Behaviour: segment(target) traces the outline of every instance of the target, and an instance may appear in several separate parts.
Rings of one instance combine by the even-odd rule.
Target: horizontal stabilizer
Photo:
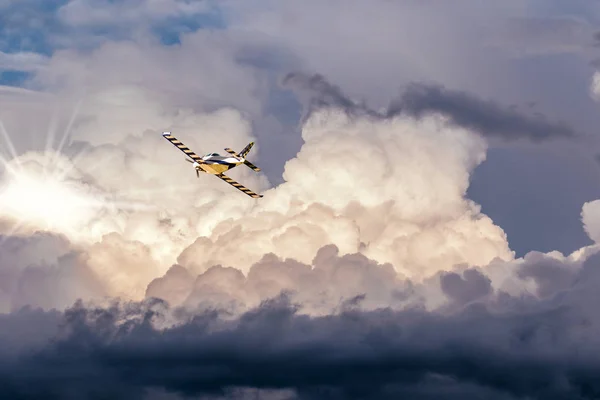
[[[244,164],[253,170],[257,172],[261,171],[259,170],[261,169],[248,161],[246,160],[245,159]]]
[[[254,143],[252,142],[238,154],[233,150],[230,148],[225,148],[224,150],[233,155],[238,156],[243,158],[244,156],[248,154]],[[261,171],[261,169],[250,162],[246,160],[245,159],[244,164],[253,170],[257,172]]]

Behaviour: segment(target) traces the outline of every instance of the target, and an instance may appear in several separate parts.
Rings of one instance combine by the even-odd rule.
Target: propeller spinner
[[[198,178],[199,178],[199,164],[195,161],[191,160],[187,158],[185,160],[191,163],[192,163],[195,168],[195,171]]]

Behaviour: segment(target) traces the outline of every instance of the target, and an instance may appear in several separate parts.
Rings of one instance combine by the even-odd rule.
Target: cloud
[[[57,36],[68,34],[54,16],[56,11],[64,4],[66,0],[49,0],[45,1],[33,0],[26,0],[17,2],[7,1],[0,3],[0,50],[7,52],[33,52],[45,54],[51,54],[54,40]]]
[[[196,16],[210,11],[210,4],[206,1],[192,1],[170,0],[157,2],[141,0],[130,2],[111,1],[93,2],[86,0],[72,0],[58,9],[58,16],[66,23],[73,26],[81,26],[90,27],[99,26],[103,27],[123,24],[140,25],[169,17]]]
[[[85,0],[25,0],[18,2],[5,2],[0,5],[2,12],[0,19],[0,50],[9,52],[30,51],[50,55],[63,49],[80,49],[91,50],[111,41],[132,40],[151,40],[169,44],[178,43],[181,34],[197,31],[201,28],[224,28],[224,22],[217,5],[209,1],[198,0],[190,1],[175,0],[163,1],[100,1],[92,2]]]
[[[65,234],[71,244],[86,248],[78,264],[83,268],[90,269],[103,284],[102,294],[142,297],[147,285],[152,279],[165,273],[178,254],[198,236],[207,233],[221,218],[244,212],[246,205],[239,196],[221,202],[222,194],[234,189],[213,178],[199,184],[183,155],[160,136],[161,131],[170,130],[200,154],[229,147],[239,149],[255,139],[251,132],[251,125],[245,113],[222,105],[235,97],[239,109],[256,109],[252,76],[243,72],[238,85],[231,79],[234,74],[221,67],[215,56],[203,77],[205,84],[214,88],[202,92],[212,92],[222,100],[193,99],[190,84],[170,85],[178,72],[165,65],[142,69],[162,58],[160,53],[167,50],[150,46],[147,54],[129,44],[114,44],[96,51],[97,63],[87,64],[82,54],[74,50],[53,55],[46,69],[37,75],[36,84],[47,88],[46,96],[33,92],[17,94],[14,90],[5,93],[2,120],[16,149],[16,154],[6,150],[3,155],[7,159],[20,155],[8,164],[14,173],[2,175],[0,197],[3,206],[2,227],[5,234],[29,234],[36,229],[51,229]],[[258,192],[268,187],[268,180],[248,169],[232,171],[232,176]],[[119,52],[130,57],[131,62],[123,59],[120,66],[130,65],[132,69],[122,68],[113,75],[101,74],[102,66],[110,66]],[[181,60],[179,64],[190,73],[190,79],[197,82],[198,69]],[[183,47],[201,45],[210,37],[202,35]],[[84,298],[97,298],[97,290],[79,293]],[[149,74],[136,84],[138,70],[146,70]],[[253,149],[251,160],[259,153],[262,145],[258,143]],[[243,84],[249,84],[248,98],[241,95]],[[214,78],[225,72],[229,78],[218,83]],[[236,69],[234,61],[224,59],[222,64]],[[11,293],[5,301],[9,305],[16,301]],[[184,58],[189,51],[172,50]],[[178,182],[173,176],[190,177]],[[47,301],[48,306],[64,303]],[[34,112],[39,118],[26,118]],[[51,289],[48,294],[61,297]],[[128,264],[132,268],[122,268],[122,263]],[[22,295],[23,301],[34,298]],[[46,118],[46,124],[38,124]]]
[[[6,53],[0,51],[0,70],[36,71],[47,63],[47,58],[37,53],[28,52],[10,53],[12,54]]]
[[[320,75],[308,76],[297,73],[291,73],[283,81],[284,85],[302,89],[309,92],[310,110],[327,105],[340,107],[350,112],[383,117],[388,117],[404,113],[416,117],[433,113],[441,113],[447,116],[453,124],[473,130],[487,137],[496,137],[508,140],[512,140],[526,138],[535,141],[540,141],[557,137],[572,138],[578,135],[571,128],[563,123],[556,123],[548,121],[539,115],[534,117],[525,115],[506,107],[501,106],[491,101],[486,101],[464,92],[449,90],[441,86],[412,83],[398,99],[392,101],[386,111],[377,111],[370,109],[365,103],[358,103],[346,97],[340,88],[330,84]]]
[[[480,272],[472,269],[464,271],[462,278],[458,273],[450,273],[442,275],[441,280],[440,278],[441,287],[445,294],[460,304],[466,304],[472,301],[477,300],[487,295],[492,293],[491,280]]]
[[[144,398],[151,389],[178,399],[180,395],[234,398],[258,391],[262,394],[305,399],[325,391],[338,398],[395,398],[404,394],[418,399],[445,396],[515,399],[525,396],[591,399],[596,391],[594,377],[598,318],[590,300],[596,291],[599,260],[596,247],[565,259],[557,255],[532,255],[516,262],[494,264],[484,269],[442,274],[422,283],[405,281],[395,274],[391,265],[382,265],[359,254],[341,256],[336,246],[326,246],[319,251],[311,266],[269,255],[253,266],[245,278],[236,268],[213,267],[195,279],[184,267],[174,266],[164,277],[149,284],[147,295],[187,306],[185,311],[150,298],[140,303],[123,302],[101,307],[79,303],[61,313],[24,310],[4,316],[0,321],[13,329],[5,332],[31,332],[36,334],[7,336],[0,344],[0,352],[6,355],[0,365],[1,394],[7,396],[86,396],[92,393],[118,398]],[[504,290],[508,275],[526,291],[511,293]],[[537,291],[526,290],[530,279],[537,285]]]
[[[588,202],[583,205],[581,216],[584,225],[584,229],[590,238],[596,243],[600,242],[600,200],[593,200],[595,201]]]
[[[526,279],[530,278],[534,280],[537,286],[536,291],[537,295],[542,298],[548,298],[553,296],[562,291],[567,290],[574,284],[581,261],[570,261],[564,260],[558,257],[533,252],[524,257],[523,264],[517,273],[520,278]]]
[[[90,299],[103,297],[106,293],[103,284],[85,262],[85,253],[79,248],[68,241],[64,236],[50,233],[37,232],[26,236],[0,236],[0,247],[2,254],[0,261],[2,281],[0,285],[0,312],[9,312],[19,309],[24,306],[32,306],[47,309],[57,308],[63,309],[72,305],[77,299],[82,298]]]
[[[489,37],[489,43],[506,52],[515,56],[529,56],[568,53],[582,53],[594,46],[594,33],[595,25],[583,16],[560,16],[542,17],[537,16],[533,17],[519,17],[511,18],[502,23],[492,27]]]
[[[513,257],[502,230],[465,197],[470,173],[485,157],[485,142],[472,132],[447,126],[440,117],[397,117],[386,119],[355,118],[334,107],[314,112],[303,128],[304,147],[286,166],[283,184],[269,189],[265,179],[248,169],[230,172],[233,177],[266,196],[257,204],[216,179],[207,178],[201,187],[188,183],[196,179],[180,153],[161,137],[159,129],[136,134],[143,128],[134,125],[129,135],[105,136],[100,143],[84,145],[72,160],[54,155],[52,151],[26,154],[10,163],[14,176],[6,175],[0,201],[10,205],[3,217],[8,235],[12,230],[10,223],[21,223],[16,232],[21,235],[50,227],[64,235],[83,255],[75,260],[78,267],[90,271],[102,289],[87,289],[77,292],[87,300],[107,295],[140,300],[152,280],[163,275],[176,262],[196,277],[216,265],[248,272],[268,253],[310,265],[322,247],[335,244],[341,255],[361,254],[414,281],[427,278],[442,270],[452,270],[462,264],[484,266],[496,258],[509,260]],[[194,150],[229,146],[240,148],[252,139],[247,123],[236,110],[224,109],[208,114],[197,113],[165,114],[171,129]],[[72,131],[90,134],[95,129],[104,130],[103,124],[126,127],[114,113],[108,121],[89,119],[81,121]],[[368,170],[358,163],[348,164],[345,159],[356,156],[369,158]],[[355,287],[346,293],[342,285],[338,297],[348,298],[363,294]],[[200,137],[192,135],[197,130],[216,133]],[[43,203],[29,201],[31,195],[47,200]],[[330,298],[323,305],[329,307],[340,299]],[[103,107],[86,109],[104,115]],[[386,279],[376,278],[373,284],[375,288]],[[378,304],[392,297],[384,294]]]
[[[124,136],[118,145],[109,144],[87,145],[77,151],[71,159],[51,151],[27,153],[11,161],[0,186],[0,202],[3,206],[0,216],[5,234],[27,235],[38,229],[51,229],[66,235],[70,243],[84,250],[85,258],[79,263],[92,270],[105,286],[107,295],[141,298],[149,282],[166,271],[169,265],[185,247],[223,218],[233,215],[226,210],[238,208],[241,212],[248,205],[245,198],[235,197],[228,201],[218,202],[223,193],[231,193],[232,188],[210,177],[204,186],[196,186],[196,176],[185,161],[183,155],[161,136],[160,131],[152,131],[140,137]],[[179,119],[178,136],[194,149],[211,148],[215,146],[197,145],[193,136],[186,135],[185,124],[190,134],[199,123],[207,131],[228,132],[231,140],[221,142],[222,147],[228,145],[240,149],[252,138],[244,139],[247,127],[236,111],[221,110],[213,114],[199,114],[185,115]],[[237,180],[247,176],[243,183],[257,190],[266,184],[265,180],[249,170],[232,174]],[[189,176],[181,182],[173,181],[172,176]],[[89,133],[94,126],[93,122],[87,128]],[[213,211],[204,214],[201,209]],[[140,179],[140,170],[144,177]]]
[[[325,315],[351,306],[355,303],[366,309],[374,309],[385,306],[396,308],[414,304],[427,306],[443,301],[443,295],[439,292],[436,300],[430,292],[429,304],[423,304],[423,293],[418,293],[410,282],[405,280],[396,272],[391,264],[380,264],[358,253],[341,255],[336,245],[328,245],[320,248],[310,264],[305,264],[291,258],[283,259],[273,254],[268,254],[251,266],[245,275],[237,268],[214,266],[195,277],[189,269],[175,264],[163,277],[155,279],[148,287],[146,294],[147,298],[159,298],[165,300],[172,306],[181,306],[193,312],[212,308],[223,309],[238,315],[260,305],[264,301],[276,297],[283,292],[293,301],[301,306],[302,312],[312,315]]]
[[[206,32],[200,32],[187,38],[180,47],[163,47],[155,44],[107,43],[88,55],[75,50],[64,50],[52,57],[48,67],[36,75],[32,83],[49,90],[85,99],[89,96],[92,103],[120,106],[127,104],[130,108],[138,104],[137,108],[156,107],[155,114],[159,115],[168,110],[160,110],[161,106],[175,113],[177,109],[192,111],[202,107],[209,112],[217,108],[232,106],[244,111],[256,113],[261,108],[254,92],[260,92],[259,82],[254,79],[252,68],[240,65],[235,62],[237,51],[235,45],[219,34],[212,35]],[[110,74],[102,73],[114,65],[115,59],[119,59],[119,69]],[[145,123],[152,127],[160,123],[157,116]],[[210,59],[200,59],[195,55],[201,53],[211,53]],[[140,119],[139,114],[128,119]]]
[[[288,162],[283,176],[286,182],[266,192],[259,206],[214,225],[212,233],[198,240],[179,256],[178,263],[199,273],[216,264],[245,269],[269,252],[306,263],[310,262],[319,248],[326,244],[336,244],[344,255],[358,251],[381,262],[391,262],[397,270],[416,278],[461,263],[487,264],[493,257],[511,258],[502,231],[480,212],[478,207],[465,199],[469,172],[484,159],[485,144],[477,135],[465,130],[445,126],[442,120],[432,117],[417,120],[407,117],[379,120],[352,117],[340,110],[332,108],[313,114],[304,127],[302,135],[305,143],[296,157]],[[368,160],[368,164],[348,160],[353,159]],[[473,241],[480,244],[473,248]]]
[[[592,399],[599,389],[596,382],[598,321],[596,309],[590,306],[598,281],[598,255],[593,255],[573,271],[573,280],[562,284],[561,295],[513,296],[501,291],[484,290],[476,303],[452,312],[434,313],[421,308],[364,310],[352,308],[323,316],[307,316],[287,296],[277,296],[234,318],[213,310],[173,319],[176,313],[159,302],[116,304],[108,308],[89,308],[79,304],[66,311],[60,320],[60,328],[52,342],[10,364],[3,360],[0,366],[3,393],[12,395],[63,396],[69,393],[84,397],[93,391],[114,398],[141,398],[147,388],[160,388],[178,395],[225,395],[235,388],[294,390],[294,398],[310,398],[325,391],[335,398],[395,398],[404,394],[419,399],[454,396],[461,398],[480,397],[506,399],[529,397]],[[486,280],[485,274],[465,273],[466,281]],[[28,326],[41,323],[31,318]],[[539,282],[555,280],[549,276]]]
[[[0,353],[5,360],[10,360],[14,357],[25,352],[43,348],[48,344],[48,339],[57,335],[60,331],[60,325],[62,313],[55,311],[42,311],[44,310],[28,307],[24,307],[19,310],[11,313],[4,313],[0,314],[0,336],[2,340],[2,346],[0,346]]]
[[[359,114],[377,117],[378,116],[383,117],[382,114],[370,109],[366,104],[357,102],[347,97],[340,88],[330,83],[322,76],[317,74],[311,76],[301,73],[296,72],[287,74],[282,81],[282,85],[292,89],[303,95],[307,108],[305,112],[305,116],[310,116],[310,114],[324,107],[336,107],[342,109],[347,113],[352,114]]]
[[[441,116],[429,116],[419,119],[400,115],[385,119],[355,118],[339,108],[324,108],[307,118],[302,134],[304,144],[297,156],[287,163],[283,177],[286,182],[267,191],[260,203],[255,204],[241,194],[223,198],[234,189],[206,176],[199,187],[182,155],[159,135],[168,129],[197,153],[225,147],[241,148],[254,139],[248,120],[239,112],[226,107],[210,112],[179,108],[175,96],[150,97],[146,94],[159,90],[161,80],[149,79],[156,72],[166,84],[173,74],[159,69],[142,78],[143,86],[129,84],[134,72],[124,58],[121,73],[109,78],[84,78],[89,73],[76,60],[66,88],[57,95],[69,99],[73,87],[87,82],[88,91],[71,130],[72,137],[85,143],[71,151],[71,144],[64,149],[75,156],[57,163],[52,151],[30,153],[13,163],[24,168],[40,196],[75,199],[74,193],[86,193],[76,202],[61,201],[45,202],[41,220],[27,222],[48,224],[50,215],[58,217],[68,203],[75,221],[65,217],[51,225],[74,242],[87,244],[89,265],[106,285],[109,293],[139,298],[153,278],[163,275],[175,261],[197,275],[218,264],[246,271],[267,253],[309,264],[323,245],[335,244],[342,254],[361,253],[381,263],[391,263],[397,271],[414,279],[426,278],[440,270],[451,270],[458,264],[485,265],[495,258],[510,259],[512,255],[503,232],[465,197],[471,171],[485,159],[486,143],[471,131],[449,126]],[[263,177],[246,168],[232,171],[232,177],[258,192],[270,187]],[[15,218],[26,204],[16,182],[8,180],[3,199],[12,199],[13,211],[4,218]],[[128,53],[129,46],[113,45],[96,51],[97,60],[108,60],[113,51]],[[147,267],[142,269],[123,255],[136,248]],[[77,54],[56,55],[47,71],[60,70],[59,65]],[[250,157],[261,166],[260,143]],[[51,178],[36,184],[40,170],[47,172]],[[136,65],[149,56],[139,53],[132,57]],[[188,93],[183,85],[171,88],[172,93]],[[368,166],[348,161],[350,157],[368,161]],[[43,193],[48,183],[53,182],[53,193]],[[39,75],[39,82],[53,82],[47,75]],[[110,255],[99,249],[108,242]],[[97,257],[104,261],[98,266],[94,261]],[[132,267],[120,268],[121,261]],[[188,179],[172,179],[190,174]]]
[[[418,116],[426,112],[436,111],[449,115],[454,123],[474,130],[493,137],[495,136],[506,139],[516,139],[525,137],[534,141],[538,141],[554,137],[572,138],[577,134],[568,126],[563,123],[555,123],[547,121],[539,116],[535,117],[530,117],[500,106],[491,101],[484,101],[463,92],[446,90],[442,87],[419,85],[412,85],[402,96],[400,102],[394,105],[391,109],[403,109],[414,115]]]
[[[598,100],[600,95],[600,73],[596,71],[593,75],[591,84],[590,88],[591,96],[596,100]]]

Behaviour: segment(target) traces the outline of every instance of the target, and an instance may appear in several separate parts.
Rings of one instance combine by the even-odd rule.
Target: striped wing
[[[264,196],[255,193],[250,190],[226,175],[222,174],[216,174],[215,176],[226,182],[249,196],[255,198],[261,198]]]
[[[183,143],[173,136],[172,136],[170,132],[164,132],[163,137],[173,144],[173,145],[179,149],[193,160],[199,163],[204,163],[202,159],[202,158],[192,151],[185,145]]]

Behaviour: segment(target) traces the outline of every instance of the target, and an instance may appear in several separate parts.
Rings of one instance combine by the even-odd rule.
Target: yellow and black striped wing
[[[189,148],[176,138],[169,132],[164,132],[162,136],[166,139],[188,156],[195,161],[199,163],[203,162],[202,158],[192,151]]]
[[[215,176],[221,179],[249,196],[255,198],[261,198],[264,196],[253,192],[239,183],[232,179],[226,175],[222,174],[217,174]]]

